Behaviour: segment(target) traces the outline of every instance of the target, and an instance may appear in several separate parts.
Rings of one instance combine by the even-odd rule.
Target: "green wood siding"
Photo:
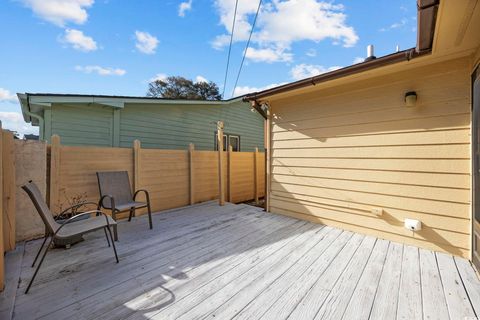
[[[51,123],[46,123],[46,128],[50,127],[52,134],[59,134],[64,145],[86,145],[109,146],[131,147],[135,139],[140,140],[143,148],[186,149],[189,143],[194,143],[197,150],[213,150],[216,121],[223,120],[225,125],[224,132],[239,135],[241,140],[241,151],[252,151],[256,147],[263,150],[263,118],[257,113],[251,112],[248,103],[237,102],[223,105],[192,105],[138,104],[126,103],[124,109],[115,109],[108,106],[80,104],[53,104],[51,114]]]
[[[60,135],[62,144],[69,145],[83,145],[106,146],[112,146],[113,138],[113,108],[96,105],[62,105],[56,104],[52,106],[51,119],[51,133]],[[46,122],[46,127],[49,125]]]

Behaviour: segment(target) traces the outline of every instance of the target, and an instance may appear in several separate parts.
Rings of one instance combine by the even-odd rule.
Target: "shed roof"
[[[37,93],[16,93],[20,102],[23,116],[25,121],[38,126],[38,120],[32,114],[41,115],[44,109],[50,107],[52,103],[66,103],[95,104],[109,106],[115,108],[124,108],[125,103],[161,105],[177,105],[181,106],[192,105],[216,105],[221,106],[242,101],[245,96],[241,96],[226,100],[199,100],[173,99],[153,97],[137,96],[98,95],[78,94]]]

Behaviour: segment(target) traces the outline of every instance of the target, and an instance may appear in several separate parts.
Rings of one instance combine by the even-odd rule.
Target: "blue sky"
[[[25,133],[38,131],[23,123],[18,102],[14,94],[18,92],[45,92],[144,96],[146,92],[149,80],[170,75],[179,75],[198,81],[206,79],[217,83],[222,91],[232,22],[236,0],[1,0],[0,5],[0,116],[3,127]],[[309,0],[263,0],[235,95],[241,94],[292,81],[356,63],[366,55],[366,45],[375,44],[375,55],[380,56],[394,52],[397,44],[401,50],[415,46],[416,34],[416,0],[345,0],[331,1]],[[232,48],[230,68],[224,98],[232,97],[233,87],[258,4],[258,0],[239,0]]]

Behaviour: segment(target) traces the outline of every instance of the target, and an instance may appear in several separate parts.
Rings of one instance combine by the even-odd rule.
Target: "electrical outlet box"
[[[405,219],[404,221],[404,225],[406,229],[413,231],[419,231],[423,228],[422,227],[421,221],[412,219]]]
[[[372,208],[371,211],[371,213],[377,216],[382,216],[383,214],[383,209],[381,208]]]

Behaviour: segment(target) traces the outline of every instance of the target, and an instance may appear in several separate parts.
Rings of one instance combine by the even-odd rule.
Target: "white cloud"
[[[93,51],[97,50],[97,44],[92,37],[86,36],[82,31],[73,29],[66,29],[62,41],[71,45],[74,49],[86,52]]]
[[[126,74],[126,72],[124,69],[114,68],[106,68],[96,65],[92,66],[77,66],[76,65],[75,70],[89,74],[93,73],[97,73],[98,75],[105,76],[110,76],[108,75],[117,76],[122,76]]]
[[[165,81],[167,79],[168,75],[163,73],[159,73],[157,74],[153,77],[148,80],[148,82],[154,82],[158,80]]]
[[[389,30],[397,29],[402,28],[406,26],[408,22],[408,19],[404,18],[403,18],[398,22],[394,23],[387,27],[381,28],[380,30],[381,32],[385,32]]]
[[[159,41],[156,37],[152,35],[147,32],[135,31],[136,43],[136,48],[141,52],[147,54],[154,54],[159,42]]]
[[[365,58],[361,57],[355,57],[353,61],[353,64],[356,64],[361,63],[365,61]]]
[[[286,83],[280,83],[278,84],[272,84],[262,87],[258,87],[240,86],[236,87],[233,95],[234,97],[239,96],[240,96],[251,93],[256,92],[262,91],[268,89],[279,86],[284,84]]]
[[[338,66],[326,67],[319,65],[300,64],[293,67],[290,72],[292,77],[294,80],[298,80],[307,78],[311,77],[324,73],[340,69],[342,67]]]
[[[269,49],[277,51],[281,49],[284,53],[290,53],[292,43],[307,40],[318,42],[326,39],[330,39],[337,43],[341,43],[345,47],[350,47],[356,44],[358,37],[353,27],[347,25],[343,6],[316,0],[274,0],[262,6],[251,42],[257,46],[257,50]],[[234,38],[235,42],[247,40],[251,29],[251,22],[258,6],[258,0],[245,0],[238,3]],[[217,36],[212,43],[213,47],[218,49],[228,45],[234,11],[235,1],[227,0],[215,0],[217,11],[220,16],[220,23],[225,27],[227,34]]]
[[[206,83],[210,82],[204,77],[200,75],[199,75],[195,78],[195,82],[198,83],[203,82],[208,82]]]
[[[192,0],[190,0],[180,3],[178,11],[178,15],[181,17],[184,17],[186,12],[191,10],[192,8]]]
[[[21,135],[26,134],[38,134],[38,129],[25,122],[21,113],[17,112],[0,112],[0,119],[2,123],[2,128],[17,132],[21,134]]]
[[[33,11],[36,15],[45,20],[59,26],[63,26],[68,22],[72,22],[78,24],[82,24],[86,22],[88,18],[88,14],[86,9],[92,6],[95,0],[22,0],[23,3]]]
[[[245,57],[255,62],[265,62],[269,63],[276,62],[287,62],[292,61],[293,55],[292,53],[288,52],[287,53],[285,49],[271,48],[257,49],[249,47],[247,50]]]
[[[0,102],[16,102],[17,100],[17,98],[15,94],[12,94],[9,90],[2,88],[0,88]]]

